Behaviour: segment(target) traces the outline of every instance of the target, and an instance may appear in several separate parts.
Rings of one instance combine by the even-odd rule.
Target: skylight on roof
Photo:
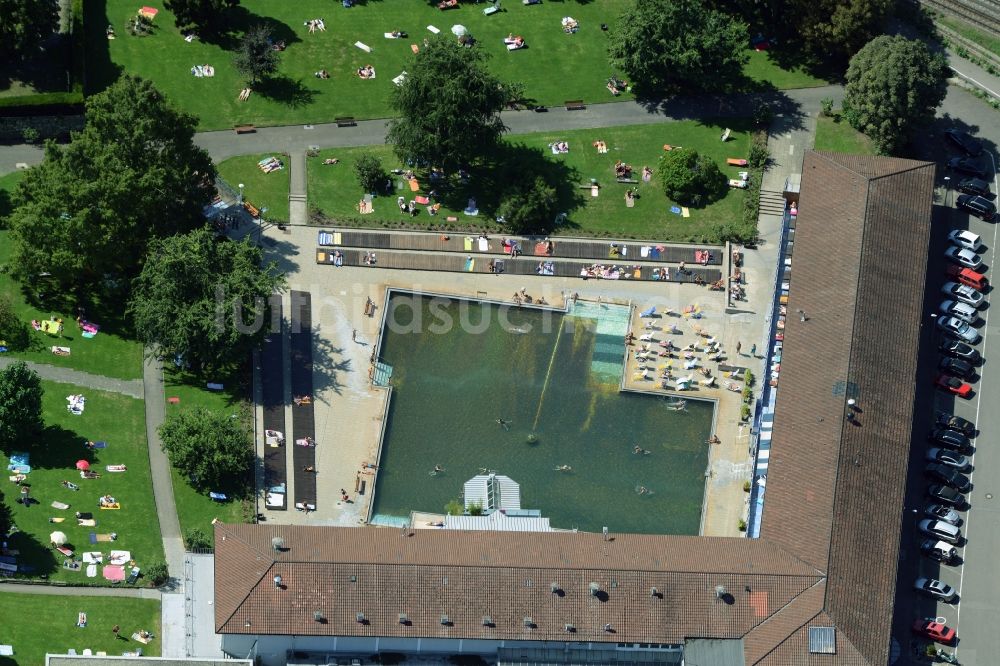
[[[809,627],[808,633],[809,639],[809,652],[815,654],[836,654],[835,641],[835,627]]]

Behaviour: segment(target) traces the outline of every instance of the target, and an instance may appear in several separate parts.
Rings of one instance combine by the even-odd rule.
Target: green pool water
[[[698,534],[713,411],[712,403],[689,400],[685,411],[672,411],[663,397],[618,391],[628,312],[623,307],[580,304],[573,315],[397,293],[390,298],[380,357],[391,369],[392,394],[374,500],[374,515],[408,517],[411,510],[443,513],[446,503],[461,496],[463,483],[487,467],[520,483],[522,509],[539,509],[555,528],[642,533]],[[571,465],[572,472],[555,471],[558,465]],[[634,454],[636,444],[650,454]],[[443,473],[431,474],[436,464],[444,468]],[[496,422],[499,417],[510,423],[506,428]]]

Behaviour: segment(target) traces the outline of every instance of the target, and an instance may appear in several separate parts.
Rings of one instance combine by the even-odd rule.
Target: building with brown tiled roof
[[[572,533],[527,533],[251,525],[216,525],[215,623],[227,654],[259,656],[265,664],[307,661],[311,655],[474,654],[502,663],[638,663],[784,666],[802,664],[884,665],[888,660],[902,505],[913,418],[913,396],[935,165],[885,157],[860,157],[809,152],[804,161],[789,294],[787,318],[760,539]]]

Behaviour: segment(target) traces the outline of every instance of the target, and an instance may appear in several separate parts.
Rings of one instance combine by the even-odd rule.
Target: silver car
[[[954,245],[977,253],[982,246],[981,238],[979,235],[967,230],[955,229],[949,233],[948,240]]]
[[[929,536],[954,544],[959,542],[962,538],[960,529],[952,524],[941,521],[933,520],[921,520],[918,525],[919,531]]]
[[[950,603],[954,601],[957,595],[953,587],[939,580],[931,578],[918,578],[914,584],[914,589],[918,592],[923,594],[940,600],[946,603]]]
[[[964,521],[959,513],[955,508],[941,504],[929,504],[924,509],[924,514],[929,517],[947,522],[960,527]]]
[[[971,344],[976,344],[980,338],[979,333],[967,323],[957,318],[948,316],[937,317],[937,327],[952,337],[956,338]]]
[[[947,282],[942,287],[941,292],[953,299],[972,306],[978,308],[985,304],[985,295],[981,292],[966,285],[955,282]]]
[[[977,309],[969,304],[954,300],[945,300],[939,306],[939,312],[945,315],[956,317],[970,324],[974,324],[979,320]]]
[[[967,249],[960,248],[956,246],[950,246],[944,253],[946,258],[962,266],[976,271],[980,269],[982,265],[982,258],[974,252]]]

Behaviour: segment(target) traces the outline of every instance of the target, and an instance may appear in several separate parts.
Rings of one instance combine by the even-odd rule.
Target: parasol
[[[65,534],[61,531],[55,531],[50,534],[50,542],[58,546],[62,546],[67,542],[67,538]]]
[[[85,460],[78,460],[75,465],[76,469],[81,470],[89,470],[90,466],[89,462]]]

